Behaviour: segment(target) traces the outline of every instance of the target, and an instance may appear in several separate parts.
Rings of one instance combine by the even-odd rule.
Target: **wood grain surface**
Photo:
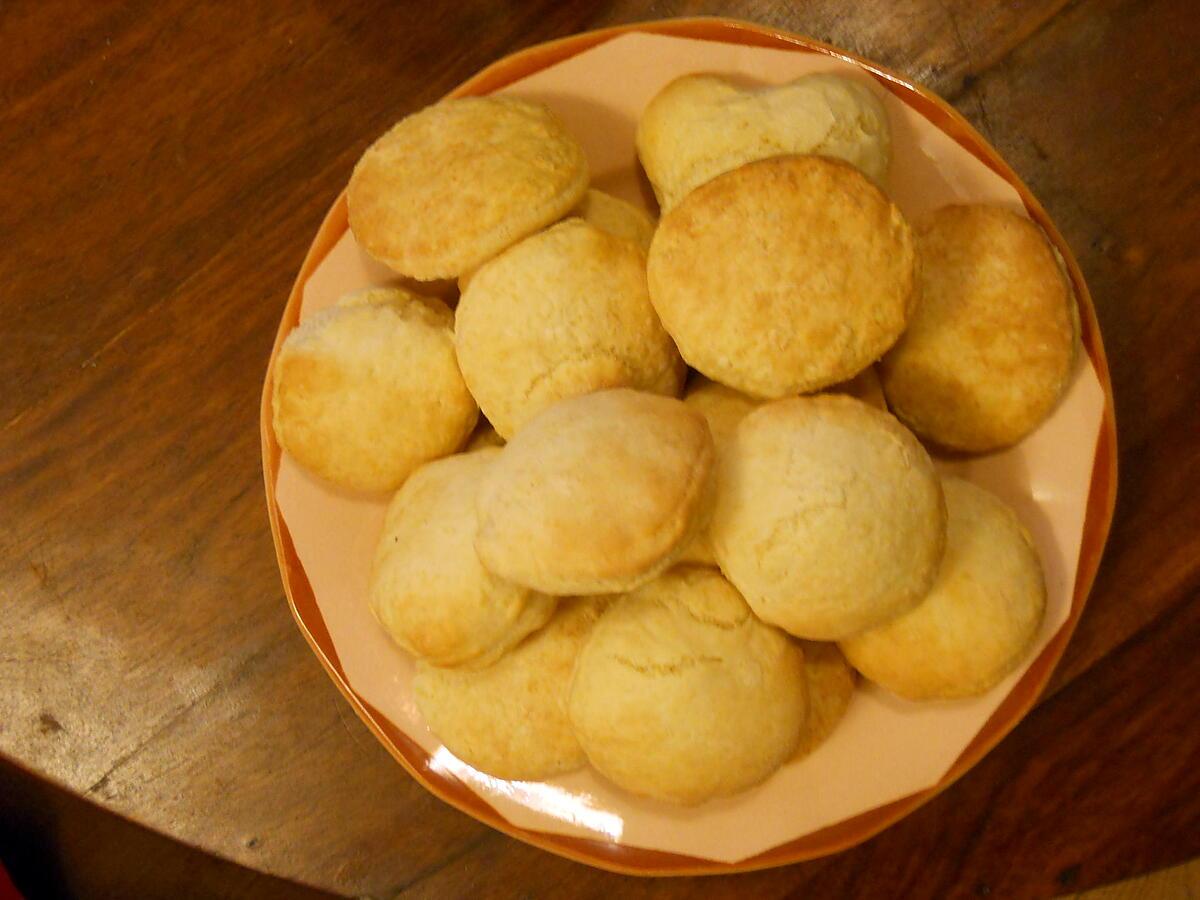
[[[1075,891],[1200,855],[1200,545],[1200,262],[1200,19],[1185,0],[806,2],[433,2],[70,3],[0,2],[0,348],[0,755],[0,810],[49,804],[77,822],[99,821],[80,797],[143,827],[252,870],[214,863],[214,882],[188,882],[161,861],[162,881],[148,881],[139,840],[114,841],[112,894],[122,871],[139,872],[140,896],[267,895],[268,874],[343,895],[678,897],[703,889],[712,896],[1036,896]],[[1121,450],[1117,519],[1089,607],[1043,702],[977,769],[922,810],[858,849],[813,863],[731,878],[644,881],[597,872],[519,844],[442,805],[409,779],[349,711],[295,629],[283,598],[262,499],[257,420],[260,383],[286,293],[319,221],[366,144],[397,118],[432,101],[496,57],[539,41],[615,22],[710,13],[740,17],[812,35],[878,60],[941,92],[984,132],[1041,199],[1075,251],[1093,292],[1112,370]]]

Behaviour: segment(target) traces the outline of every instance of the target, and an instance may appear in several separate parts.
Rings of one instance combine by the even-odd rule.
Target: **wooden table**
[[[1200,18],[1185,0],[928,0],[664,2],[395,3],[54,3],[0,3],[0,337],[0,753],[8,760],[3,807],[46,790],[39,777],[166,836],[253,869],[343,894],[426,896],[684,896],[702,886],[716,896],[1031,896],[1073,890],[1171,864],[1200,853],[1200,475]],[[283,598],[262,499],[257,413],[263,370],[286,294],[316,226],[364,147],[398,117],[434,100],[481,66],[521,46],[604,24],[700,12],[748,18],[820,37],[896,68],[946,96],[984,132],[1037,193],[1075,250],[1094,294],[1114,377],[1121,453],[1118,513],[1091,603],[1048,693],[1027,720],[973,772],[931,804],[860,848],[818,862],[733,878],[644,882],[591,870],[517,843],[440,804],[409,779],[351,714],[296,631]],[[211,892],[236,884],[292,889],[224,865]],[[132,854],[114,864],[133,873],[145,862]]]

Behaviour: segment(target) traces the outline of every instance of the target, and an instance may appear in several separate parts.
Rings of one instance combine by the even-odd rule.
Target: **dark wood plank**
[[[1060,693],[952,793],[857,852],[817,863],[703,886],[773,896],[864,892],[888,871],[914,895],[978,882],[1015,891],[1053,889],[1054,867],[1080,866],[1072,887],[1146,870],[1200,849],[1185,839],[1197,811],[1170,789],[1190,776],[1152,763],[1155,753],[1196,747],[1170,735],[1196,710],[1156,691],[1167,680],[1194,685],[1197,664],[1177,649],[1195,630],[1183,607],[1200,585],[1200,418],[1200,349],[1187,317],[1200,282],[1190,243],[1197,229],[1198,33],[1185,2],[986,2],[726,2],[462,4],[193,4],[174,1],[133,4],[24,3],[1,5],[0,149],[10,190],[0,208],[0,336],[0,509],[9,528],[0,531],[0,751],[68,788],[163,833],[263,871],[348,893],[499,891],[668,894],[692,883],[618,881],[505,839],[437,802],[409,780],[351,715],[297,634],[283,602],[262,504],[257,457],[257,393],[278,314],[309,238],[362,148],[393,119],[434,99],[484,64],[520,46],[589,27],[663,15],[713,13],[752,18],[836,42],[902,70],[953,97],[1032,184],[1075,247],[1096,295],[1117,387],[1123,482],[1112,543],[1092,603],[1055,684]],[[1128,721],[1131,735],[1097,767],[1084,757]],[[1072,831],[1075,797],[1058,797],[1063,780],[1092,804]]]

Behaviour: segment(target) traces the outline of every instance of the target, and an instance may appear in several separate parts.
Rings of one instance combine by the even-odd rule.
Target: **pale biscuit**
[[[414,698],[430,729],[455,756],[479,770],[498,778],[518,780],[539,780],[577,769],[587,762],[567,716],[567,700],[575,661],[607,602],[601,599],[571,599],[563,601],[547,625],[521,642],[492,665],[481,669],[439,668],[419,663],[413,683]]]
[[[863,83],[822,72],[774,87],[742,88],[723,76],[707,74],[684,75],[669,84],[650,101],[639,122],[636,138],[638,154],[664,212],[676,205],[688,192],[716,176],[749,162],[780,155],[814,154],[836,158],[851,164],[882,185],[890,163],[890,130],[885,109],[873,91]]]
[[[657,221],[642,209],[609,194],[589,188],[578,205],[568,213],[568,217],[579,217],[608,234],[633,242],[640,248],[644,255],[648,251]],[[459,294],[465,291],[476,270],[460,275],[458,282]]]
[[[633,242],[647,254],[656,226],[656,220],[642,209],[607,193],[590,188],[572,213],[611,235]]]
[[[547,106],[510,97],[475,97],[445,100],[406,117],[371,145],[356,165],[347,190],[349,223],[357,241],[370,255],[404,275],[424,280],[454,278],[475,268],[520,239],[560,218],[582,198],[588,183],[588,166],[582,149]]]
[[[961,698],[985,693],[1011,673],[1027,655],[1039,631],[1045,611],[1046,591],[1040,560],[1031,539],[1012,510],[990,493],[962,479],[949,477],[942,481],[949,515],[947,545],[938,576],[930,592],[917,607],[887,623],[840,642],[849,662],[868,679],[903,697],[918,700]]]
[[[514,436],[481,484],[478,498],[479,528],[476,545],[484,565],[503,578],[552,595],[598,594],[631,589],[665,570],[702,525],[711,500],[712,439],[702,416],[675,399],[618,388],[571,398],[549,407]]]
[[[829,737],[845,715],[855,690],[856,675],[835,643],[802,641],[808,701],[808,713],[795,754],[796,758],[806,756]]]
[[[753,162],[719,176],[696,189],[663,217],[652,241],[647,270],[651,300],[685,360],[708,377],[751,395],[773,398],[817,390],[855,376],[882,355],[901,334],[914,299],[916,260],[911,233],[900,211],[863,175],[847,164],[818,157],[791,156]]]
[[[680,567],[616,600],[595,628],[577,663],[567,709],[577,737],[592,765],[615,784],[636,794],[689,805],[741,791],[764,780],[794,753],[806,715],[804,657],[797,643],[755,618],[735,589],[712,569]]]
[[[455,341],[463,377],[498,434],[510,439],[529,418],[558,400],[603,388],[626,386],[674,395],[680,390],[686,368],[659,320],[647,295],[644,254],[632,243],[615,237],[573,217],[515,245],[475,273],[457,307]]]
[[[488,448],[428,463],[410,477],[391,502],[377,548],[370,579],[369,600],[372,611],[395,642],[416,657],[440,666],[487,665],[548,620],[555,608],[556,600],[503,580],[483,568],[473,547],[477,524],[475,501],[480,481],[495,464],[501,449]]]
[[[1031,432],[1051,413],[1068,386],[1077,352],[1077,311],[1070,285],[1042,231],[1027,218],[996,206],[948,206],[936,211],[917,233],[921,262],[921,300],[905,334],[881,362],[881,376],[892,411],[919,434],[947,448],[980,452],[1014,444]]]
[[[440,300],[419,296],[399,288],[374,288],[344,297],[336,307],[318,313],[288,334],[275,362],[273,392],[273,425],[279,444],[305,468],[335,484],[352,489],[375,491],[396,489],[419,464],[454,452],[472,432],[479,411],[460,374],[453,345],[452,314]]]
[[[725,445],[731,437],[738,423],[762,401],[753,398],[696,374],[690,381],[684,397],[684,403],[700,412],[704,416],[712,435],[717,462],[716,468],[719,469],[719,460]],[[717,562],[709,537],[707,528],[702,528],[685,547],[679,556],[679,562],[717,567]]]
[[[825,389],[829,392],[843,393],[861,400],[887,413],[888,407],[882,385],[875,366],[870,366],[851,379]]]
[[[797,636],[817,640],[837,640],[890,619],[918,603],[934,580],[945,539],[945,511],[939,483],[930,458],[915,437],[891,416],[853,398],[835,393],[765,403],[741,421],[721,457],[717,480],[717,500],[709,532],[720,568],[741,592],[759,617]]]

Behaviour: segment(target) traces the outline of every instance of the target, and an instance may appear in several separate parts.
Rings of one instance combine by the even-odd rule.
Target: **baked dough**
[[[857,81],[818,72],[779,86],[746,88],[723,76],[708,74],[685,75],[671,82],[652,99],[640,118],[636,138],[639,156],[664,212],[676,205],[689,191],[718,175],[755,160],[787,154],[815,154],[836,158],[854,165],[877,183],[882,184],[890,163],[890,131],[886,111],[872,89]]]
[[[788,156],[750,163],[713,179],[693,191],[662,218],[651,245],[647,273],[651,300],[684,359],[707,377],[754,396],[776,398],[817,390],[855,376],[878,358],[901,336],[914,298],[916,260],[910,229],[897,208],[864,176],[848,164],[813,156]]]
[[[851,664],[867,678],[901,696],[915,700],[952,699],[983,694],[999,683],[1027,656],[1045,614],[1046,592],[1041,564],[1031,539],[1011,509],[989,492],[962,479],[948,476],[942,483],[949,515],[946,551],[935,584],[917,607],[889,622],[843,641],[841,646]]]
[[[432,731],[455,756],[479,770],[501,779],[539,780],[579,768],[587,762],[567,717],[567,701],[574,663],[607,602],[600,599],[571,599],[563,601],[548,624],[513,648],[495,663],[483,669],[441,668],[419,663],[412,688],[418,707]]]
[[[1078,315],[1071,287],[1051,247],[1040,229],[1028,219],[1003,208],[983,205],[957,205],[938,209],[917,233],[921,260],[921,301],[906,333],[881,363],[883,385],[892,410],[917,433],[945,447],[976,453],[1014,444],[1035,429],[1054,409],[1069,384],[1077,352]]]
[[[640,795],[688,805],[735,793],[763,781],[795,751],[806,712],[803,654],[796,642],[755,618],[735,589],[712,569],[682,566],[616,600],[597,626],[578,660],[570,693],[569,715],[577,737],[593,767],[617,785]]]
[[[631,589],[665,570],[702,525],[710,504],[713,444],[703,417],[678,400],[626,389],[616,389],[570,398],[545,410],[512,438],[482,482],[478,496],[479,530],[476,545],[485,566],[505,579],[546,593],[564,595],[599,594]]]
[[[808,713],[795,755],[798,758],[808,755],[831,735],[846,713],[854,692],[856,681],[855,673],[835,643],[802,641],[808,702]]]
[[[515,242],[564,216],[582,197],[588,185],[588,166],[582,149],[547,106],[511,97],[473,97],[445,100],[406,117],[371,145],[356,165],[347,190],[349,223],[357,241],[368,254],[404,275],[424,280],[454,278],[475,268]]]
[[[373,288],[343,297],[336,306],[315,315],[289,333],[275,362],[273,390],[273,428],[281,446],[305,468],[340,487],[368,491],[395,490],[415,468],[425,462],[454,452],[473,430],[479,411],[460,374],[453,347],[452,314],[441,300],[416,295],[401,288]]]
[[[473,546],[476,530],[475,499],[480,482],[502,451],[497,448],[488,448],[429,463],[414,472],[390,503],[374,560],[369,587],[369,601],[374,614],[395,642],[414,656],[440,666],[487,665],[549,619],[557,600],[507,582],[482,568]]]
[[[674,395],[682,388],[685,366],[651,305],[646,287],[644,254],[632,243],[609,234],[577,218],[570,218],[519,243],[473,274],[456,312],[456,347],[464,378],[490,422],[506,440],[539,411],[561,399],[603,388],[626,386]]]
[[[759,617],[799,637],[834,641],[890,619],[918,604],[933,582],[945,540],[945,512],[939,481],[929,457],[916,438],[893,417],[853,398],[835,393],[765,403],[742,420],[719,460],[716,508],[708,531],[721,569],[743,595]]]

